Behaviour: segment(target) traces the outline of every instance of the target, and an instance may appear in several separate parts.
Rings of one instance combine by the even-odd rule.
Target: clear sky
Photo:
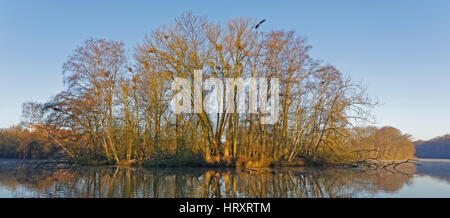
[[[418,1],[413,0],[341,1],[330,0],[290,1],[217,1],[117,1],[113,0],[97,1],[93,0],[55,1],[42,0],[38,1],[0,0],[0,129],[20,122],[21,104],[28,100],[46,101],[53,95],[62,90],[61,66],[74,49],[89,37],[122,40],[130,50],[143,40],[144,36],[157,26],[172,22],[175,17],[188,10],[198,15],[207,15],[212,21],[221,22],[236,16],[251,17],[267,20],[262,27],[267,31],[275,29],[294,30],[300,35],[306,37],[313,48],[311,52],[313,57],[323,59],[357,80],[362,80],[369,88],[370,94],[379,98],[382,104],[374,110],[378,126],[390,125],[412,135],[416,139],[427,139],[450,132],[450,0]]]

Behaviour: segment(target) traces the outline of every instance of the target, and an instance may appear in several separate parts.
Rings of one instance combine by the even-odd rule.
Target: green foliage
[[[194,167],[207,166],[203,159],[201,157],[197,156],[166,156],[166,157],[155,159],[144,161],[143,166],[148,168],[155,167],[177,167],[181,166],[188,167]]]

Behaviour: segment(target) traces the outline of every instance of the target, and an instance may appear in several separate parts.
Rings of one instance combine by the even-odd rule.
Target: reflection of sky
[[[1,198],[5,198],[12,197],[11,192],[11,190],[5,187],[1,186],[0,187],[0,196]]]
[[[434,198],[438,198],[442,197],[446,198],[450,197],[450,176],[450,160],[444,159],[420,159],[418,163],[417,169],[416,173],[410,181],[397,191],[388,193],[386,192],[381,192],[377,193],[372,197],[398,197],[413,198],[417,197]]]
[[[18,196],[22,197],[23,198],[28,198],[35,197],[39,196],[37,191],[32,189],[30,189],[22,185],[18,185],[17,187],[13,188],[11,188],[0,185],[0,198],[15,198]]]
[[[450,197],[450,184],[440,179],[426,175],[414,175],[411,182],[409,184],[405,184],[401,189],[393,193],[380,192],[376,194],[372,197],[390,198],[391,197],[414,198],[446,198]]]

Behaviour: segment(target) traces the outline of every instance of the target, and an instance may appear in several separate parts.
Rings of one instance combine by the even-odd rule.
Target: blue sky
[[[207,15],[212,21],[221,22],[236,16],[251,17],[267,20],[263,27],[267,31],[275,29],[294,30],[300,35],[306,37],[313,48],[310,55],[332,64],[356,80],[362,80],[369,88],[370,94],[377,97],[382,104],[374,110],[378,126],[390,125],[412,135],[416,139],[427,139],[450,132],[450,0],[418,1],[412,0],[342,1],[325,0],[297,1],[250,1],[244,2],[231,0],[218,2],[206,1],[94,1],[52,1],[44,0],[40,1],[0,0],[0,129],[20,122],[21,104],[28,100],[46,101],[53,95],[62,90],[61,66],[71,52],[87,38],[104,38],[123,41],[130,50],[143,40],[144,36],[157,26],[172,22],[175,17],[188,10],[198,15]]]

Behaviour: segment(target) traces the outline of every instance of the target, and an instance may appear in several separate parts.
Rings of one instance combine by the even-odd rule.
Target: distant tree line
[[[46,103],[29,102],[24,104],[24,119],[26,124],[38,127],[47,134],[66,154],[75,159],[106,160],[115,163],[124,161],[190,157],[197,157],[209,162],[224,162],[242,159],[261,165],[277,160],[293,161],[298,158],[306,158],[314,162],[345,163],[374,156],[374,158],[404,158],[413,155],[401,149],[409,149],[408,138],[388,128],[375,131],[361,138],[353,123],[369,121],[370,109],[376,103],[366,94],[366,88],[346,77],[337,68],[309,56],[310,46],[292,31],[277,31],[263,32],[255,28],[256,20],[239,18],[231,19],[224,25],[212,23],[205,18],[186,13],[175,19],[174,23],[154,29],[130,55],[126,50],[123,43],[104,39],[88,39],[72,53],[63,66],[65,89]],[[178,77],[184,78],[193,83],[195,70],[203,70],[203,80],[217,77],[222,85],[226,84],[226,78],[268,78],[269,85],[274,77],[280,80],[278,122],[273,125],[262,124],[261,119],[268,114],[259,110],[255,113],[230,113],[226,107],[220,113],[174,113],[170,108],[170,102],[178,92],[171,90],[173,78]],[[197,94],[204,96],[208,94],[207,90]],[[236,98],[236,91],[228,90]],[[239,103],[235,102],[232,109],[237,108]]]
[[[55,158],[59,157],[63,155],[60,148],[48,138],[47,134],[41,130],[37,129],[31,131],[20,125],[5,129],[0,129],[0,158],[18,158],[27,159],[50,158]]]
[[[422,158],[436,158],[449,159],[450,157],[450,134],[448,134],[443,136],[434,138],[430,140],[426,141],[420,140],[415,142],[416,154],[417,157]]]

